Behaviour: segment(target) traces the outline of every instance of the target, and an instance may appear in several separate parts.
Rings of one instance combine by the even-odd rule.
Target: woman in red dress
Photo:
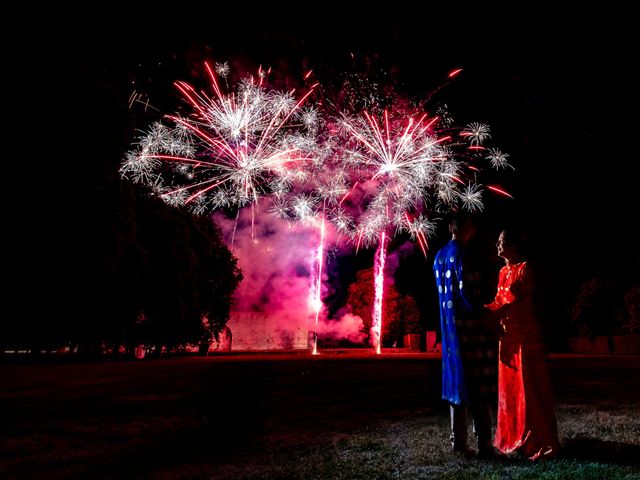
[[[494,445],[500,452],[507,454],[515,451],[531,460],[555,457],[560,448],[554,410],[553,393],[546,364],[542,338],[532,299],[532,279],[527,263],[520,253],[518,237],[509,230],[503,230],[496,244],[498,255],[505,260],[505,266],[500,270],[497,293],[494,302],[485,306],[499,318],[502,332],[499,347],[497,424]]]

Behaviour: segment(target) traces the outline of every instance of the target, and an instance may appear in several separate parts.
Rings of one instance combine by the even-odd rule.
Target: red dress
[[[531,295],[532,283],[527,271],[526,262],[504,265],[500,272],[498,287],[495,301],[487,306],[490,310],[496,310],[509,303],[501,320],[504,331],[499,347],[497,428],[493,445],[502,452],[507,453],[517,450],[530,459],[555,457],[560,447],[554,410],[553,393],[545,361],[544,349]]]

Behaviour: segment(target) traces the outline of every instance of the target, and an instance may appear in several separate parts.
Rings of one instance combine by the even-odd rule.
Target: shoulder
[[[446,257],[448,257],[451,252],[452,252],[452,247],[455,245],[451,242],[449,242],[438,250],[436,254],[434,259],[434,263],[442,263]]]
[[[531,275],[530,268],[527,262],[523,261],[515,265],[515,277],[521,280],[522,281],[530,279]]]

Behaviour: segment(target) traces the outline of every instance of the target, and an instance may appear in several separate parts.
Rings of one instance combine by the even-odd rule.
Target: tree
[[[73,39],[67,43],[61,40],[38,43],[35,37],[30,39],[39,53],[39,62],[33,62],[26,56],[17,55],[10,57],[24,77],[14,86],[15,101],[8,101],[7,111],[20,127],[13,133],[8,156],[24,161],[24,182],[11,182],[9,194],[20,201],[11,204],[6,216],[12,226],[8,247],[7,276],[12,279],[7,310],[19,313],[0,324],[0,350],[9,347],[31,348],[34,354],[57,344],[72,342],[93,351],[103,341],[115,344],[146,340],[174,343],[195,339],[201,332],[200,316],[206,313],[218,330],[226,324],[232,293],[241,278],[236,261],[221,239],[220,233],[210,219],[196,217],[168,206],[120,178],[118,168],[134,134],[125,93],[129,90],[126,76],[115,77],[108,58],[102,57]],[[41,71],[56,71],[47,84],[50,94],[39,96]],[[49,123],[32,121],[41,112],[49,112]],[[142,311],[146,320],[143,329],[137,321]]]
[[[387,279],[384,288],[382,322],[382,342],[383,346],[401,345],[402,337],[407,333],[416,333],[420,331],[420,313],[414,299],[409,296],[401,296],[393,284]],[[360,316],[363,321],[363,332],[369,335],[372,322],[372,311],[374,299],[374,279],[373,268],[359,270],[356,275],[356,280],[348,287],[347,303],[351,306],[353,314]]]
[[[198,342],[203,335],[201,317],[206,315],[213,333],[217,333],[227,322],[233,293],[241,278],[235,259],[222,240],[219,230],[208,217],[196,217],[154,199],[141,200],[137,238],[149,259],[143,277],[144,284],[140,285],[138,297],[148,318],[147,343],[172,346],[187,342]]]
[[[576,332],[581,336],[590,337],[610,335],[614,332],[615,326],[619,321],[621,308],[623,301],[623,293],[618,283],[612,277],[604,276],[592,276],[581,284],[577,295],[570,308],[571,322]]]

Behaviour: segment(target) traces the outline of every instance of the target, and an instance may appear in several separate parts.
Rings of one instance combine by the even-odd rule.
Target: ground
[[[556,392],[558,420],[564,450],[562,458],[536,465],[524,462],[488,462],[457,457],[448,451],[447,408],[439,398],[440,359],[434,354],[385,354],[380,356],[335,352],[322,355],[235,355],[171,358],[139,361],[61,362],[54,364],[0,364],[0,423],[5,433],[0,437],[0,468],[3,478],[301,478],[475,478],[636,478],[640,469],[640,413],[639,356],[600,356],[552,355],[550,365]]]

